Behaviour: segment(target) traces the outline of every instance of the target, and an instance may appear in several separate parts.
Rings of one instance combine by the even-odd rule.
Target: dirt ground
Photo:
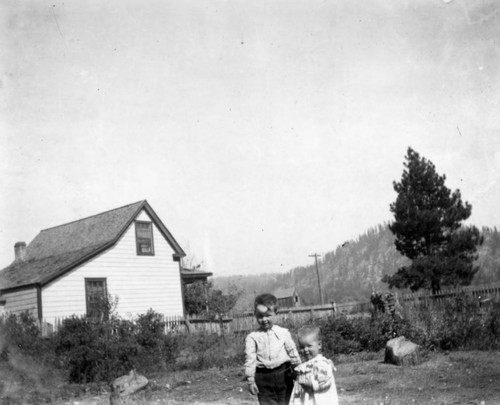
[[[384,364],[382,351],[371,360],[357,361],[342,359],[337,363],[336,382],[341,405],[356,404],[391,405],[420,404],[476,404],[485,405],[500,404],[500,352],[471,352],[431,353],[423,364],[407,368]],[[150,378],[150,388],[130,400],[127,404],[169,404],[212,405],[216,404],[237,405],[258,405],[257,399],[248,393],[240,368],[214,369],[205,371],[193,372],[183,371]],[[109,396],[106,392],[101,394],[69,399],[56,403],[67,405],[101,405],[109,403]]]
[[[337,371],[335,375],[337,388],[341,405],[363,404],[380,405],[430,404],[455,404],[500,405],[500,352],[468,352],[430,353],[421,365],[410,367],[402,367],[383,364],[383,352],[373,354],[359,354],[355,356],[336,359]],[[146,376],[149,380],[148,387],[128,400],[117,405],[187,404],[192,405],[258,405],[257,399],[247,392],[241,366],[230,368],[216,368],[197,372],[184,371],[153,376]],[[109,387],[93,385],[85,386],[52,385],[48,386],[19,381],[11,374],[0,373],[0,404],[15,405],[29,403],[49,403],[59,405],[109,405]],[[38,374],[36,367],[32,366],[25,373]]]

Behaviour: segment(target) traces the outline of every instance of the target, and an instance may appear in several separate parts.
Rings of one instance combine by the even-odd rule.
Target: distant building
[[[300,306],[302,305],[301,299],[297,293],[295,287],[289,288],[282,288],[275,290],[273,294],[277,299],[279,308],[290,308]]]
[[[183,285],[187,285],[200,281],[205,283],[208,281],[208,277],[214,276],[213,275],[213,273],[199,270],[199,269],[182,268],[181,273],[183,284]]]

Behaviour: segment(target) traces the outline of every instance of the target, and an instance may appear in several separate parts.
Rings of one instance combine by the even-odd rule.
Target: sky
[[[379,224],[392,220],[388,205],[396,199],[392,184],[400,179],[408,146],[433,162],[451,190],[458,189],[473,208],[468,223],[478,226],[500,226],[500,2],[495,0],[366,0],[361,2],[310,0],[154,0],[143,2],[127,0],[87,1],[4,0],[0,7],[0,268],[12,263],[16,241],[30,241],[44,229],[146,199],[188,255],[188,264],[200,264],[215,276],[280,272],[315,263],[311,253],[325,254]]]

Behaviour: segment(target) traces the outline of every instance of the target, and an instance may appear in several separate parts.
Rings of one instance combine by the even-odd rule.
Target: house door
[[[94,317],[100,317],[105,315],[107,305],[107,297],[106,278],[85,278],[86,304],[86,310],[87,316]]]

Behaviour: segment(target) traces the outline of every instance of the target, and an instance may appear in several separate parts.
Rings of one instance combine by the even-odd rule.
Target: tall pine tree
[[[477,247],[482,243],[482,238],[477,227],[463,227],[461,223],[471,215],[471,204],[462,202],[460,191],[456,190],[452,193],[445,185],[446,176],[437,174],[433,163],[422,157],[412,148],[408,148],[401,182],[394,182],[394,189],[398,195],[396,201],[390,205],[390,210],[394,215],[394,222],[388,226],[395,236],[395,243],[397,250],[412,261],[410,265],[401,267],[394,275],[384,277],[383,281],[388,283],[389,287],[406,288],[416,291],[422,288],[437,292],[444,286],[468,285],[479,268],[475,264]]]

